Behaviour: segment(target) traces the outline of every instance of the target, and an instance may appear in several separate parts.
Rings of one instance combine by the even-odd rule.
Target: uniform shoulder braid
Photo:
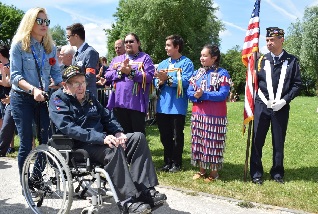
[[[258,65],[257,70],[260,71],[261,69],[261,64],[264,58],[265,59],[267,58],[263,56],[265,55],[261,55],[259,59],[258,60]]]

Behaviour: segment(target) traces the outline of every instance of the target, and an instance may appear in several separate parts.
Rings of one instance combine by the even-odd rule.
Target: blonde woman
[[[51,76],[55,84],[61,86],[62,79],[59,66],[57,62],[56,48],[53,43],[52,39],[48,29],[50,22],[48,18],[46,9],[37,7],[31,9],[26,12],[18,28],[16,35],[14,36],[10,52],[10,68],[12,88],[11,103],[12,114],[17,128],[20,139],[20,146],[18,156],[18,162],[20,177],[21,177],[22,168],[25,160],[32,148],[32,140],[33,136],[32,127],[32,123],[34,120],[39,130],[38,137],[40,143],[47,143],[48,139],[49,118],[46,100],[46,93],[49,87]]]

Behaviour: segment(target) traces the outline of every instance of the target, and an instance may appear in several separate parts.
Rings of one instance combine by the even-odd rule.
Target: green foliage
[[[235,47],[229,50],[224,54],[221,54],[221,61],[220,66],[226,69],[229,73],[234,84],[235,91],[240,94],[244,94],[245,92],[246,68],[247,69],[242,62],[241,58],[242,60],[241,50],[239,46],[235,46]]]
[[[284,48],[289,52],[299,57],[300,61],[301,71],[302,75],[303,87],[302,94],[307,95],[312,95],[316,94],[315,89],[318,88],[318,84],[317,80],[318,74],[318,15],[318,6],[314,6],[312,7],[306,8],[303,19],[302,21],[298,20],[294,23],[292,23],[288,30],[288,35],[286,38]]]
[[[21,10],[17,9],[13,6],[9,6],[4,4],[0,2],[0,42],[10,47],[12,39],[21,21],[24,14],[25,13]]]
[[[192,177],[199,169],[190,165],[191,145],[190,118],[192,104],[189,105],[184,132],[185,138],[185,143],[183,155],[183,171],[171,174],[163,172],[158,172],[159,181],[161,185],[187,189],[196,192],[198,191],[216,195],[234,198],[245,201],[237,205],[244,207],[252,207],[251,202],[266,204],[304,211],[317,214],[318,208],[316,197],[318,186],[318,161],[317,156],[318,144],[317,146],[318,133],[316,128],[318,112],[317,113],[318,101],[318,97],[297,97],[291,103],[291,107],[288,127],[285,144],[285,156],[284,160],[285,176],[285,184],[282,185],[270,180],[270,176],[269,172],[272,165],[272,148],[270,131],[268,133],[263,151],[264,183],[262,186],[252,184],[248,177],[248,182],[243,182],[243,172],[245,159],[247,132],[244,137],[242,134],[243,110],[244,102],[227,102],[228,118],[227,135],[223,169],[220,172],[220,179],[212,183],[206,183],[200,180],[193,182]],[[158,170],[164,164],[163,157],[163,150],[157,126],[147,126],[146,133],[155,166]],[[16,135],[15,140],[15,148],[18,152],[19,144],[19,139]],[[9,156],[15,158],[17,157],[17,151]]]
[[[57,46],[62,46],[67,44],[66,35],[65,29],[63,29],[60,25],[56,25],[51,28],[50,29],[51,34],[54,41]]]
[[[218,8],[213,8],[213,2],[209,0],[178,0],[174,1],[158,0],[120,0],[118,9],[114,16],[117,22],[112,25],[112,29],[105,31],[108,36],[109,58],[115,57],[114,48],[114,42],[118,39],[123,39],[126,34],[130,32],[136,33],[140,38],[142,45],[142,49],[152,57],[154,63],[158,63],[167,57],[165,50],[165,38],[172,34],[177,34],[184,38],[185,44],[183,54],[194,60],[195,65],[199,66],[199,58],[202,47],[207,43],[212,43],[219,45],[220,41],[219,36],[219,32],[223,27],[220,21],[216,18],[215,13]]]
[[[242,207],[251,207],[253,202],[272,205],[314,213],[318,212],[318,206],[316,198],[316,191],[318,187],[318,173],[317,144],[318,134],[314,124],[317,124],[317,117],[318,97],[297,97],[291,103],[291,107],[288,127],[285,144],[285,155],[284,159],[285,177],[285,184],[282,185],[270,180],[270,176],[269,172],[272,165],[272,137],[269,129],[263,150],[264,184],[261,186],[253,184],[250,180],[248,174],[248,182],[243,182],[243,174],[246,150],[247,133],[242,137],[243,110],[244,102],[227,102],[228,116],[227,135],[223,169],[220,172],[220,179],[212,183],[207,183],[202,180],[193,181],[192,176],[198,171],[198,167],[194,167],[190,164],[191,150],[191,135],[190,126],[191,104],[189,107],[184,131],[185,137],[185,144],[183,156],[183,171],[174,174],[162,172],[158,172],[159,181],[161,185],[170,186],[222,196],[243,200],[245,202],[238,205]],[[161,143],[157,126],[147,126],[147,137],[151,150],[154,163],[157,168],[162,167],[164,163],[163,158],[163,148]]]

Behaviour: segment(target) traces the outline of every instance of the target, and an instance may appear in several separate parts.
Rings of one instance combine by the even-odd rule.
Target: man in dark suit
[[[297,96],[301,86],[301,80],[299,64],[296,57],[288,53],[283,49],[284,35],[284,30],[277,27],[268,27],[266,37],[267,47],[270,52],[263,56],[258,61],[257,75],[258,81],[258,89],[255,101],[254,122],[254,126],[250,164],[250,175],[254,184],[262,184],[263,168],[261,159],[262,157],[262,150],[269,127],[271,124],[273,152],[273,164],[270,173],[272,179],[279,183],[284,183],[284,168],[283,164],[284,154],[284,145],[286,132],[288,123],[289,111],[290,108],[289,103]]]
[[[85,30],[83,25],[79,23],[76,23],[69,26],[66,29],[66,35],[70,45],[75,46],[77,47],[77,51],[74,56],[74,64],[81,67],[86,73],[87,89],[87,90],[91,91],[97,98],[96,76],[96,69],[99,62],[99,53],[92,47],[88,45],[85,41]]]

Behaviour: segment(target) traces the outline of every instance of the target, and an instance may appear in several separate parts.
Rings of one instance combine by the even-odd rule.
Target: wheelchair
[[[84,150],[80,149],[76,150],[72,149],[74,144],[72,139],[60,134],[53,134],[47,145],[40,145],[31,151],[25,161],[22,172],[22,188],[23,194],[29,206],[33,212],[38,214],[43,213],[56,213],[60,214],[69,213],[71,208],[74,197],[82,198],[91,197],[91,206],[84,208],[81,213],[84,214],[96,214],[102,206],[104,197],[113,197],[119,208],[120,213],[126,213],[121,205],[109,175],[102,166],[91,162],[88,153]],[[77,185],[74,191],[73,185]]]

